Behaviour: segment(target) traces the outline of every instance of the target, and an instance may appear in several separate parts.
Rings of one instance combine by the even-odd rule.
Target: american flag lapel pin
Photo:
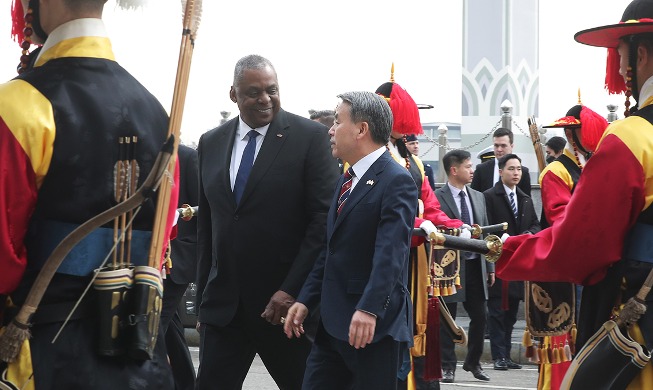
[[[284,137],[283,136],[282,134],[278,133],[275,135],[280,138]]]
[[[366,184],[371,186],[374,185],[374,181],[372,180],[368,180],[366,183]]]

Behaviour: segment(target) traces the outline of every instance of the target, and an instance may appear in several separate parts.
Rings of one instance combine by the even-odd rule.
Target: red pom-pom
[[[25,12],[23,8],[21,0],[14,0],[12,6],[11,12],[12,18],[12,26],[11,35],[13,39],[17,42],[22,42],[24,38],[23,31],[25,27]]]
[[[581,134],[582,142],[586,150],[595,151],[597,146],[605,131],[608,125],[607,119],[585,106],[583,106],[580,113],[581,127]]]
[[[392,89],[389,102],[393,115],[393,130],[406,135],[415,134],[422,134],[423,132],[419,115],[418,108],[412,97],[398,84],[394,82]]]
[[[625,81],[623,77],[619,72],[620,68],[620,56],[616,48],[608,48],[608,53],[607,57],[606,68],[605,87],[610,94],[619,94],[626,91],[626,86]]]

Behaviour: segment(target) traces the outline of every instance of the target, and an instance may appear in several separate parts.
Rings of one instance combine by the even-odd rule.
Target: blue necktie
[[[459,194],[461,203],[460,208],[461,219],[463,223],[471,226],[471,219],[470,215],[469,210],[466,203],[466,194],[464,191],[460,191]]]
[[[518,213],[515,201],[514,194],[515,196],[514,192],[511,192],[509,197],[510,199],[510,205],[512,209],[515,218],[516,221],[518,217]]]
[[[254,130],[250,130],[247,135],[248,135],[249,139],[243,153],[233,189],[236,204],[239,204],[246,184],[253,165],[256,147],[256,137],[261,134]]]

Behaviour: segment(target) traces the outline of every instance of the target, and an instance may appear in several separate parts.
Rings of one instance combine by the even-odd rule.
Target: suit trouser
[[[197,390],[240,390],[257,352],[280,390],[300,389],[311,344],[306,337],[288,339],[280,326],[271,325],[258,315],[248,314],[244,311],[241,304],[231,322],[225,326],[219,326],[203,323],[200,329],[200,362],[196,384]]]
[[[397,390],[397,371],[402,361],[400,357],[401,343],[387,336],[360,349],[356,349],[347,342],[337,339],[328,334],[320,322],[317,332],[316,338],[306,365],[306,372],[302,388],[304,390],[364,390],[368,389],[383,390]]]
[[[170,279],[164,279],[164,291],[161,316],[161,326],[164,331],[166,347],[175,383],[176,390],[190,390],[194,389],[195,383],[195,370],[185,337],[184,328],[178,313],[179,304],[187,287],[187,284],[176,284]]]
[[[512,336],[513,329],[517,319],[517,314],[520,300],[516,298],[509,298],[508,303],[508,310],[502,310],[502,297],[490,297],[487,303],[488,309],[488,326],[492,359],[496,360],[501,358],[510,359]]]
[[[484,335],[486,323],[486,302],[483,281],[482,269],[480,259],[474,259],[470,260],[460,260],[465,262],[465,281],[463,287],[466,291],[466,298],[463,306],[467,312],[470,319],[468,331],[468,338],[467,353],[464,364],[472,368],[480,366],[480,359],[483,351],[484,341]],[[442,366],[443,370],[451,370],[455,371],[457,360],[455,352],[455,346],[451,338],[441,326],[440,328],[440,334],[442,358]],[[458,304],[455,302],[446,304],[453,318],[456,318]]]

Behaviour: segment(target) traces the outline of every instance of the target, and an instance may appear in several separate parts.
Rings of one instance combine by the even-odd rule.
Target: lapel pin
[[[374,181],[373,180],[369,180],[365,183],[368,185],[374,185]]]
[[[283,135],[279,133],[275,135],[278,137],[281,138],[283,137]]]

